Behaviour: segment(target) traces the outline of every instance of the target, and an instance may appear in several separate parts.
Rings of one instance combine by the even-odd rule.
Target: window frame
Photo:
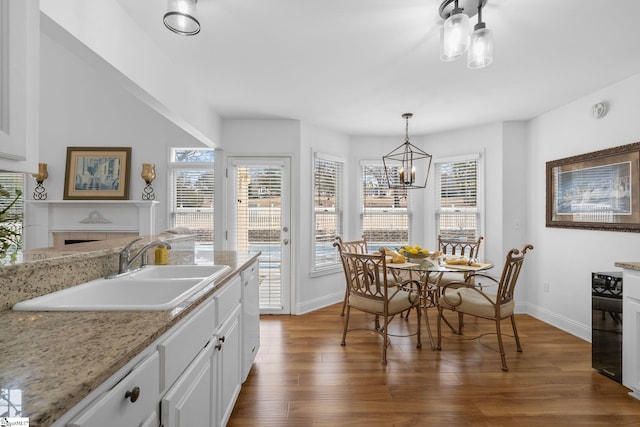
[[[177,204],[176,202],[177,192],[174,186],[174,173],[178,170],[192,170],[194,171],[209,170],[213,173],[212,199],[211,215],[212,219],[211,224],[211,237],[213,242],[215,242],[215,209],[216,189],[215,184],[217,180],[215,164],[215,160],[217,156],[214,149],[207,147],[170,147],[169,152],[167,168],[167,184],[169,191],[169,201],[166,212],[168,228],[178,227],[175,223],[176,208]],[[200,162],[186,162],[174,161],[174,151],[188,151],[190,150],[197,151],[211,151],[213,156],[212,161]],[[205,210],[210,208],[201,208]]]
[[[440,165],[450,163],[459,163],[471,161],[476,161],[476,204],[475,213],[476,219],[475,236],[476,240],[480,236],[484,236],[485,209],[484,198],[485,191],[484,188],[484,157],[479,153],[470,153],[461,155],[443,158],[434,159],[434,195],[433,214],[434,228],[436,237],[442,234],[440,226],[440,219],[442,214],[441,205],[441,184]]]
[[[333,256],[331,261],[319,264],[318,248],[317,221],[316,188],[317,172],[316,161],[330,162],[339,165],[340,176],[336,180],[336,194],[334,210],[336,235],[342,236],[344,229],[344,194],[345,180],[346,162],[344,158],[330,154],[318,151],[313,151],[311,162],[312,166],[311,193],[311,209],[312,213],[311,228],[311,234],[313,237],[311,240],[311,250],[310,273],[311,277],[315,277],[342,271],[342,266],[341,261],[336,251],[333,251]]]
[[[381,168],[384,174],[384,163],[379,159],[364,159],[359,161],[359,187],[358,191],[359,197],[359,222],[360,236],[364,235],[367,239],[367,244],[370,250],[376,249],[373,247],[380,243],[366,236],[364,227],[365,217],[365,208],[364,179],[364,167],[377,167]],[[407,199],[406,206],[404,213],[400,210],[389,212],[380,212],[380,214],[390,214],[396,216],[406,216],[407,226],[407,242],[383,242],[386,243],[394,243],[395,246],[409,244],[411,241],[414,224],[413,223],[416,203],[414,199],[411,195],[413,190],[405,190]],[[386,180],[381,183],[386,186]],[[398,189],[393,190],[398,192]],[[396,209],[392,207],[389,209]]]

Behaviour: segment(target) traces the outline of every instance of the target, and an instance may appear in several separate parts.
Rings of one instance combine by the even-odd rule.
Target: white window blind
[[[214,186],[215,182],[214,165],[214,150],[200,149],[175,148],[170,151],[172,157],[170,166],[171,194],[170,227],[187,227],[197,236],[197,242],[213,243],[214,229]]]
[[[259,271],[261,283],[259,291],[260,308],[281,310],[283,306],[282,279],[282,243],[281,235],[283,214],[282,209],[282,191],[283,171],[282,167],[237,165],[235,169],[236,227],[236,246],[238,251],[261,251],[259,262]]]
[[[410,193],[407,189],[388,188],[386,181],[384,166],[382,164],[361,162],[362,180],[361,192],[362,208],[362,230],[369,248],[373,250],[381,246],[397,246],[409,244],[411,216],[410,203]]]
[[[333,246],[334,238],[342,235],[343,227],[342,191],[344,162],[332,159],[328,156],[315,152],[314,157],[313,191],[314,199],[314,228],[313,272],[335,268],[341,265],[337,252]]]
[[[463,158],[450,161],[439,162],[435,163],[436,181],[436,219],[438,234],[447,239],[475,240],[479,234],[480,213],[478,199],[478,172],[479,160],[475,155],[474,158]]]

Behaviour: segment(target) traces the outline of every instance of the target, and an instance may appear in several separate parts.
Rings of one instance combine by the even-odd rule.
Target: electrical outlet
[[[543,283],[543,289],[545,293],[549,293],[549,283],[550,282],[546,281],[544,282]]]

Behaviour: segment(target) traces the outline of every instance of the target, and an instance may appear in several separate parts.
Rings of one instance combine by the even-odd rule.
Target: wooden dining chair
[[[416,307],[417,317],[417,328],[415,334],[417,338],[417,348],[421,348],[420,284],[415,279],[396,283],[389,283],[388,279],[385,250],[381,247],[380,254],[365,254],[342,251],[340,254],[347,279],[347,292],[346,309],[343,334],[341,345],[345,346],[347,333],[353,330],[349,328],[351,309],[357,310],[375,315],[375,326],[372,330],[383,337],[382,350],[382,363],[387,364],[387,349],[389,345],[388,331],[390,322],[396,315],[406,311],[412,307]]]
[[[340,236],[336,236],[333,246],[338,248],[339,255],[343,252],[348,252],[355,253],[364,254],[368,253],[368,249],[366,239],[364,235],[363,235],[361,240],[343,241]],[[348,295],[348,289],[349,288],[345,287],[345,294],[342,306],[341,312],[341,316],[344,316]],[[343,268],[345,272],[346,271],[343,264]],[[348,277],[346,280],[348,281]]]
[[[452,282],[442,287],[442,294],[438,302],[437,332],[438,336],[436,349],[441,350],[442,333],[441,328],[444,310],[450,310],[460,314],[469,315],[495,321],[498,342],[502,363],[502,370],[508,371],[505,354],[500,323],[502,319],[510,318],[518,352],[523,352],[517,331],[514,313],[515,304],[514,295],[515,289],[527,251],[533,249],[533,245],[527,243],[521,250],[511,249],[507,255],[501,276],[499,280],[482,273],[471,273],[464,282]],[[487,281],[497,284],[497,292],[493,295],[479,288],[480,281]],[[462,333],[462,324],[460,324],[458,334]],[[475,280],[474,284],[470,283],[471,278]]]

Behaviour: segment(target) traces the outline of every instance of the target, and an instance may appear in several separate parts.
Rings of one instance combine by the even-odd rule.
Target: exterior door
[[[259,296],[261,313],[291,314],[291,283],[290,216],[290,158],[259,158],[229,157],[228,164],[229,188],[227,193],[230,197],[227,205],[231,211],[228,215],[229,228],[227,233],[228,247],[240,251],[262,251],[259,260]]]

